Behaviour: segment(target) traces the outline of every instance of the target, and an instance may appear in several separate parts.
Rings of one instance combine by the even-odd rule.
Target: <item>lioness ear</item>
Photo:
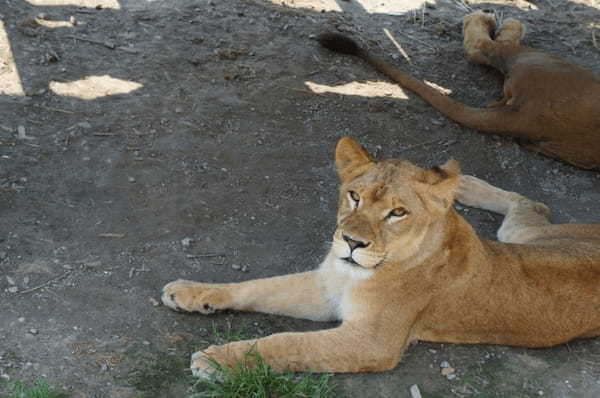
[[[434,167],[428,170],[424,170],[417,178],[415,184],[415,188],[417,192],[422,198],[427,205],[436,210],[445,213],[454,202],[455,193],[460,181],[460,165],[456,160],[450,159],[444,165]]]
[[[341,181],[345,182],[350,180],[365,172],[367,168],[372,165],[373,161],[370,155],[363,147],[350,137],[343,137],[337,143],[335,156],[336,160],[336,168]]]

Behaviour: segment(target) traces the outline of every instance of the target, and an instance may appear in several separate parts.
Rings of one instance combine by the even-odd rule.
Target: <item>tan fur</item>
[[[515,137],[528,148],[585,169],[600,169],[600,87],[600,77],[564,59],[521,45],[520,41],[525,31],[524,25],[514,19],[507,19],[497,31],[495,17],[480,10],[465,17],[463,27],[465,52],[471,61],[495,67],[505,75],[502,99],[491,104],[486,108],[473,108],[458,102],[358,47],[349,51],[341,43],[347,46],[350,39],[334,34],[325,34],[320,43],[333,50],[359,56],[404,87],[416,93],[446,116],[462,125],[484,132],[498,133]]]
[[[275,334],[264,338],[213,346],[193,355],[191,367],[197,376],[206,376],[211,372],[208,357],[230,367],[254,346],[268,364],[278,370],[330,372],[354,372],[381,371],[395,367],[407,345],[414,340],[459,343],[486,343],[533,347],[544,347],[566,342],[575,337],[600,335],[600,224],[550,224],[548,207],[515,193],[502,190],[474,177],[460,175],[458,164],[453,160],[438,168],[424,170],[406,161],[390,160],[375,162],[361,146],[351,139],[343,137],[336,148],[336,165],[341,182],[337,225],[331,250],[319,268],[313,271],[231,284],[206,284],[179,280],[164,286],[163,303],[170,308],[207,314],[222,309],[266,312],[320,321],[341,320],[337,328],[311,332]],[[482,239],[452,207],[455,197],[465,204],[501,213],[506,217],[498,233],[501,242]]]

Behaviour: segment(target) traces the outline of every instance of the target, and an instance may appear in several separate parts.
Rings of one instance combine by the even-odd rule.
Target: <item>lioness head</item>
[[[459,182],[460,172],[458,163],[452,159],[442,166],[427,170],[416,166],[407,161],[393,159],[381,161],[374,161],[365,149],[352,139],[345,137],[338,142],[336,150],[336,167],[341,182],[336,230],[334,235],[333,254],[351,266],[373,269],[385,263],[398,263],[417,253],[426,236],[434,228],[440,228],[440,223],[445,219],[454,199],[454,194]]]

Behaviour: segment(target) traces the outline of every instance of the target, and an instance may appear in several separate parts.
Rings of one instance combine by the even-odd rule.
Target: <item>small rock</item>
[[[92,126],[89,122],[85,121],[83,122],[77,123],[77,126],[82,127],[80,128],[88,129],[92,128]]]
[[[422,398],[418,385],[415,384],[410,387],[410,390],[411,398]]]
[[[157,307],[160,305],[159,301],[158,301],[155,299],[151,297],[150,296],[149,300],[152,305],[152,306]]]
[[[133,177],[128,177],[128,181],[132,183],[136,182],[136,179]]]
[[[436,354],[437,352],[437,350],[433,349],[429,349],[428,351],[432,354]]]
[[[43,20],[49,20],[49,16],[47,14],[43,13],[39,13],[37,16],[38,19]]]
[[[190,247],[192,239],[190,238],[185,238],[181,240],[181,242],[182,246],[186,248]]]
[[[446,375],[447,380],[452,380],[456,378],[457,377],[455,373],[451,373],[451,374]]]
[[[176,107],[175,109],[175,113],[177,113],[178,114],[183,112],[183,109],[180,107]]]
[[[9,293],[17,293],[19,289],[17,288],[19,287],[13,286],[7,289]]]
[[[232,267],[231,268],[235,270],[241,270],[242,267],[240,265],[234,264],[230,266]]]
[[[29,284],[30,278],[27,276],[26,275],[23,279],[23,283],[26,287]]]
[[[451,367],[445,367],[447,368],[442,368],[441,372],[442,376],[444,376],[446,377],[450,375],[455,373],[455,369]]]
[[[29,331],[29,333],[33,335],[36,335],[40,332],[35,328],[31,328]]]
[[[18,322],[22,323],[25,322],[26,318],[22,317],[20,317],[19,319],[18,317]]]
[[[444,360],[445,361],[440,362],[440,368],[449,368],[450,366],[449,362]]]
[[[63,263],[62,268],[68,270],[72,270],[73,268],[73,266],[69,264],[64,264]]]
[[[26,135],[26,131],[24,126],[20,125],[17,128],[17,138],[20,140],[32,140],[33,138]]]
[[[72,24],[70,25],[77,26],[78,24],[78,22],[76,18],[74,17],[76,16],[70,16],[69,21]]]
[[[248,266],[244,265],[241,269],[242,272],[247,272],[248,270]]]
[[[16,284],[13,278],[9,276],[6,276],[6,278],[7,282],[11,285],[15,285]]]
[[[148,341],[143,341],[142,344],[146,346],[150,345],[151,343]]]

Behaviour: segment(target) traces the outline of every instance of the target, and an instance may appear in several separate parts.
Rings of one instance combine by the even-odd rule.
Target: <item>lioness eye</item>
[[[402,207],[398,207],[400,208],[396,208],[390,211],[389,216],[392,217],[403,217],[409,214],[408,210]]]
[[[349,191],[348,193],[350,197],[354,202],[358,203],[360,200],[360,195],[354,191]]]

